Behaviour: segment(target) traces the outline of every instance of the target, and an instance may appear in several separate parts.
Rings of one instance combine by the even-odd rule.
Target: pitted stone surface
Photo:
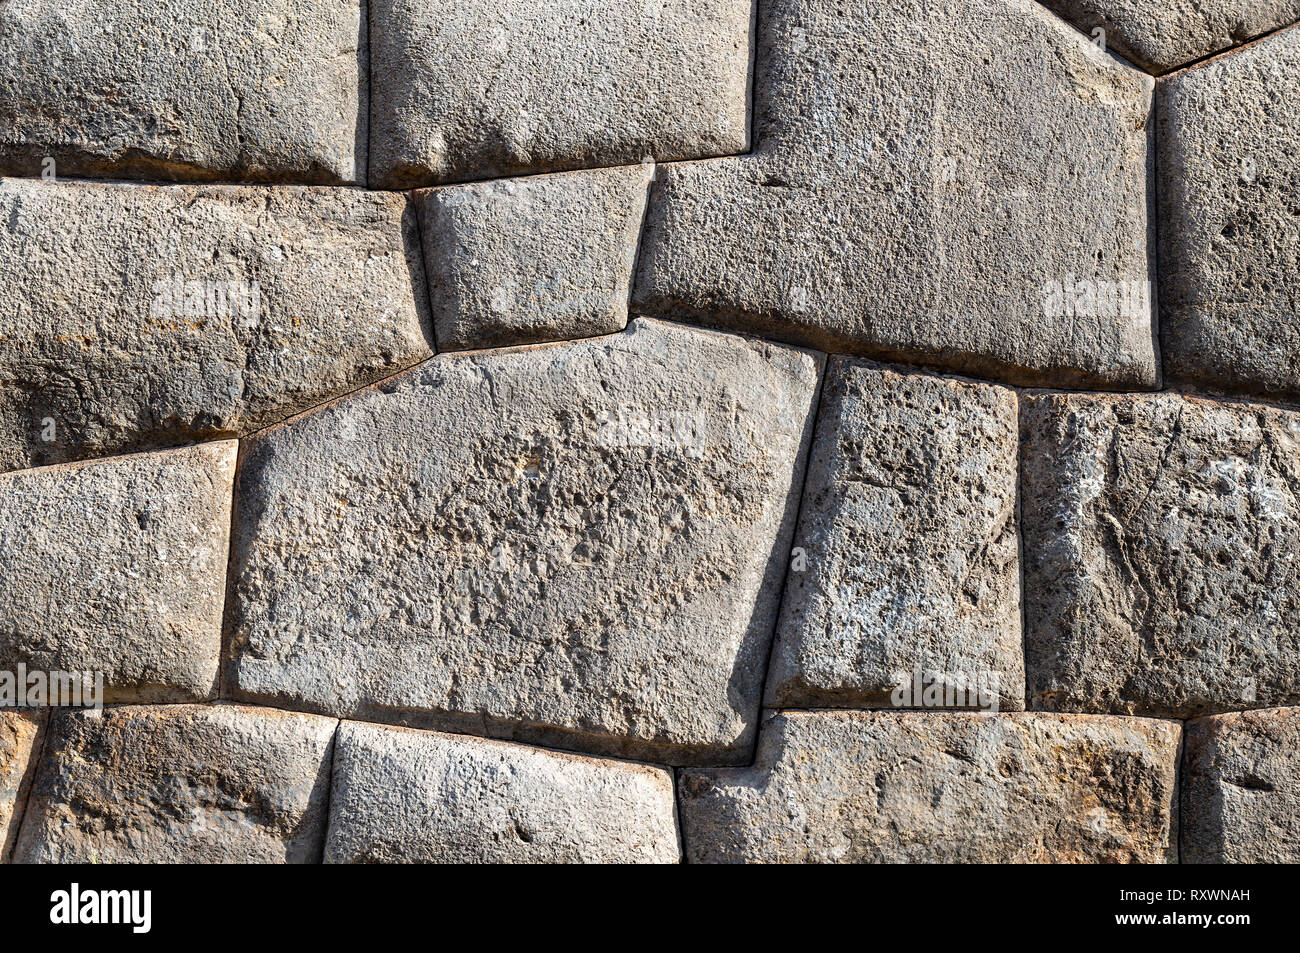
[[[967,687],[957,707],[1025,707],[1016,514],[1018,435],[1016,393],[998,386],[896,371],[839,357],[829,364],[794,547],[807,565],[791,560],[766,702],[773,707],[921,706],[922,700],[894,694],[896,687],[913,684],[916,670],[929,680]],[[970,703],[971,689],[987,689],[990,697]]]
[[[1148,125],[1154,80],[1095,50],[1082,35],[1031,0],[977,0],[957,6],[918,0],[845,6],[833,0],[774,0],[761,4],[755,90],[755,153],[741,158],[661,167],[652,191],[633,302],[636,312],[742,330],[827,350],[938,367],[1019,384],[1152,389],[1157,383],[1148,279]],[[1069,308],[1052,283],[1079,292]]]
[[[679,859],[672,774],[668,769],[609,760],[599,760],[496,741],[344,722],[340,728],[334,762],[329,831],[325,853],[326,863],[676,863]]]
[[[46,719],[46,712],[37,710],[25,711],[0,711],[0,863],[7,863],[16,842],[23,815],[35,760],[39,752],[40,734]]]
[[[393,720],[672,763],[744,761],[752,745],[762,678],[793,526],[821,359],[791,348],[638,319],[622,335],[516,350],[440,355],[407,374],[250,439],[241,468],[233,567],[236,577],[231,684],[242,698],[369,720]]]
[[[1029,714],[821,712],[778,712],[763,724],[756,764],[747,768],[685,770],[681,774],[679,803],[685,850],[689,862],[845,862],[888,863],[1170,862],[1176,859],[1176,835],[1172,834],[1180,726],[1174,722],[1106,717]]]
[[[443,187],[416,193],[438,350],[459,350],[534,343],[614,333],[626,327],[628,292],[653,164],[641,166],[543,175],[495,182]]]
[[[1047,394],[1022,397],[1022,522],[1025,574],[1027,676],[1030,707],[1180,717],[1300,702],[1300,485],[1300,415],[1268,406],[1209,401],[1170,394],[1148,396]]]
[[[0,179],[0,219],[9,222],[0,239],[0,471],[248,432],[416,363],[431,353],[416,214],[404,197],[346,189],[291,187],[141,186]]]
[[[1160,82],[1161,283],[1162,349],[1168,377],[1202,391],[1265,395],[1290,401],[1300,400],[1300,156],[1300,29],[1289,30],[1241,51],[1179,73]]]
[[[1213,716],[1189,722],[1186,728],[1181,815],[1183,861],[1190,863],[1295,863],[1300,861],[1300,708],[1284,708]]]
[[[1247,41],[1300,20],[1300,0],[1041,0],[1044,4],[1075,24],[1096,40],[1100,29],[1106,46],[1150,72],[1161,74],[1211,54],[1243,44]]]
[[[516,0],[372,0],[370,11],[373,65],[371,185],[399,189],[441,183],[640,162],[645,158],[666,161],[740,153],[748,148],[748,93],[752,0],[566,0],[524,7]]]
[[[366,104],[365,20],[359,0],[315,0],[307,4],[272,0],[160,0],[126,4],[100,0],[80,0],[73,9],[32,0],[13,0],[0,9],[0,86],[8,91],[0,101],[0,173],[31,176],[45,173],[45,157],[53,158],[57,175],[170,180],[284,181],[328,184],[365,182]]]
[[[316,716],[234,706],[179,706],[110,708],[102,712],[58,712],[50,722],[51,737],[37,773],[14,861],[28,863],[303,863],[320,861],[326,829],[331,747],[337,721]]]
[[[0,475],[0,671],[14,671],[20,662],[35,671],[102,672],[105,701],[192,701],[212,697],[218,674],[236,442],[226,441],[193,447]]]

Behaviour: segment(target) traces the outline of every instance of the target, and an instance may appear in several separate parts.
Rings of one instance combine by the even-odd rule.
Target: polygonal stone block
[[[39,710],[24,711],[0,711],[0,863],[7,863],[16,841],[21,824],[36,758],[39,753],[40,733],[46,721],[46,712]]]

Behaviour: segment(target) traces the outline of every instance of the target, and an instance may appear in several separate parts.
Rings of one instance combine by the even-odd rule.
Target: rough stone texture
[[[1262,395],[1300,401],[1300,150],[1300,29],[1293,29],[1160,82],[1161,282],[1162,350],[1168,377],[1199,390]]]
[[[331,747],[337,721],[316,716],[232,706],[115,707],[101,712],[57,712],[51,721],[51,737],[37,774],[14,861],[30,863],[299,863],[320,861],[326,829]]]
[[[640,166],[565,173],[494,182],[444,187],[416,193],[438,350],[459,350],[578,338],[616,332],[626,327],[628,294],[653,164]]]
[[[404,197],[355,190],[295,187],[163,187],[0,180],[0,281],[0,470],[246,433],[417,362],[431,353],[416,214]]]
[[[1150,72],[1161,74],[1300,20],[1300,0],[1040,0],[1047,6],[1095,38],[1097,29],[1103,30],[1106,46]]]
[[[598,166],[632,164],[647,158],[663,161],[741,153],[748,148],[748,93],[752,0],[573,0],[527,5],[512,0],[375,0],[370,5],[373,61],[371,183],[373,187],[397,188]]]
[[[216,689],[237,443],[228,441],[201,446],[0,475],[0,670],[14,670],[18,663],[44,671],[103,672],[105,701],[186,701],[210,698]]]
[[[1264,407],[1167,395],[1141,396],[1048,395],[1022,396],[1022,525],[1025,573],[1027,677],[1031,708],[1185,716],[1300,702],[1300,587],[1295,564],[1300,547],[1300,414]]]
[[[1082,35],[1031,0],[976,0],[957,6],[920,0],[846,6],[833,0],[773,0],[761,3],[755,91],[755,154],[743,158],[660,167],[650,201],[633,304],[636,312],[738,329],[834,351],[936,366],[1013,383],[1152,389],[1157,382],[1149,292],[1120,314],[1061,313],[1052,316],[1051,282],[1146,282],[1148,275],[1148,125],[1154,80],[1096,51]],[[1105,310],[1082,295],[1084,313]]]
[[[673,763],[737,763],[750,757],[764,668],[796,511],[820,358],[789,348],[639,319],[621,335],[519,350],[439,355],[416,370],[249,440],[238,480],[239,506],[232,570],[236,574],[230,683],[242,698],[369,720],[392,720]]]
[[[46,716],[44,711],[11,711],[0,711],[0,863],[7,863],[17,838],[23,815],[35,759],[40,750],[39,743]]]
[[[952,683],[988,686],[1002,707],[1023,708],[1024,683],[1016,515],[1018,434],[1016,394],[1007,388],[892,370],[838,357],[829,364],[794,547],[804,550],[806,569],[791,562],[768,686],[768,704],[777,707],[889,706],[895,686],[913,680],[913,671],[949,677]]]
[[[306,4],[272,0],[158,0],[126,4],[100,0],[79,0],[74,9],[33,0],[10,0],[0,11],[0,88],[0,173],[41,175],[45,156],[54,158],[58,175],[186,180],[294,181],[325,184],[366,182],[365,22],[359,0],[317,0]]]
[[[598,760],[501,742],[345,722],[340,728],[334,764],[329,833],[325,853],[326,863],[676,863],[680,856],[675,816],[673,777],[666,769],[615,761]]]
[[[1214,716],[1187,723],[1180,822],[1182,859],[1189,863],[1300,863],[1300,709],[1286,708]]]
[[[756,763],[748,768],[683,771],[680,780],[680,813],[687,859],[692,862],[844,862],[889,863],[1172,862],[1178,851],[1171,829],[1175,807],[1179,724],[1152,720],[1030,714],[820,712],[780,712],[764,723]]]

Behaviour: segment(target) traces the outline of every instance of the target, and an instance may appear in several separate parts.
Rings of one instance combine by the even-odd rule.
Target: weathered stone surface
[[[792,560],[768,685],[768,704],[775,707],[882,706],[901,700],[903,707],[921,707],[921,699],[893,698],[895,687],[912,684],[917,670],[929,681],[987,691],[988,696],[957,703],[959,707],[1025,707],[1016,518],[1018,433],[1016,394],[1007,388],[920,374],[909,374],[839,357],[829,364],[794,547],[807,561]]]
[[[1182,861],[1191,863],[1300,863],[1300,735],[1300,708],[1283,708],[1207,717],[1187,723],[1180,822]]]
[[[1168,394],[1147,396],[1046,394],[1022,397],[1022,525],[1025,572],[1027,677],[1030,708],[1184,716],[1300,702],[1300,582],[1295,572],[1300,543],[1300,415],[1267,406],[1211,401]]]
[[[19,662],[36,671],[103,672],[104,701],[187,701],[207,699],[215,692],[221,646],[221,631],[237,442],[227,441],[193,447],[0,475],[0,670],[14,670]]]
[[[1261,395],[1300,401],[1300,174],[1300,29],[1292,29],[1239,52],[1179,73],[1160,83],[1161,305],[1162,352],[1168,377],[1200,390]]]
[[[616,332],[626,327],[629,287],[653,164],[565,173],[444,187],[416,193],[438,350],[459,350],[565,340]]]
[[[439,355],[408,373],[248,440],[238,482],[240,496],[232,570],[236,574],[230,683],[241,697],[368,720],[392,720],[673,763],[743,761],[749,759],[767,653],[795,515],[820,360],[806,351],[638,319],[621,335],[515,350]]]
[[[1103,31],[1106,46],[1152,73],[1164,73],[1203,57],[1241,44],[1251,39],[1300,20],[1300,0],[1119,0],[1041,0],[1045,5],[1069,20],[1093,37],[1098,38],[1097,30]]]
[[[344,722],[337,736],[326,863],[676,863],[679,859],[672,774],[664,768],[582,757],[502,742]]]
[[[46,157],[54,158],[58,175],[194,180],[292,181],[324,184],[365,182],[366,104],[365,20],[359,0],[318,0],[307,5],[274,0],[163,0],[129,5],[102,0],[80,0],[74,11],[32,0],[15,0],[0,10],[0,88],[0,173],[41,175]]]
[[[635,312],[744,330],[828,350],[933,366],[1014,383],[1152,389],[1157,383],[1148,278],[1148,131],[1153,79],[1096,51],[1082,35],[1031,0],[977,0],[957,6],[917,0],[847,6],[831,0],[774,0],[761,4],[755,99],[755,153],[742,158],[660,167],[651,196],[633,303]],[[1062,285],[1078,292],[1078,301],[1066,308]]]
[[[431,354],[416,213],[404,197],[341,188],[157,186],[0,180],[0,218],[10,223],[0,234],[0,470],[245,433],[394,372]]]
[[[740,153],[747,149],[751,0],[564,0],[522,8],[518,0],[374,0],[370,5],[373,62],[371,182],[374,187],[397,188],[598,166],[633,164],[647,157],[662,161]]]
[[[234,706],[181,706],[110,708],[101,713],[60,711],[52,717],[49,742],[33,786],[25,823],[14,856],[15,862],[76,863],[303,863],[320,861],[326,829],[331,749],[337,721],[316,716]]]
[[[692,862],[961,862],[965,863],[1088,862],[1171,862],[1178,852],[1170,827],[1175,808],[1179,724],[1143,719],[1033,714],[818,712],[788,712],[776,714],[763,724],[756,764],[749,768],[684,770],[680,779],[680,813],[687,859]]]
[[[40,733],[45,723],[45,711],[0,711],[0,863],[7,863],[16,842],[23,815],[35,760],[39,752]]]

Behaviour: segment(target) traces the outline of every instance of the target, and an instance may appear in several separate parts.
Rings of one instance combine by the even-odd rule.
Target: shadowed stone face
[[[0,475],[0,671],[15,671],[18,664],[45,671],[103,673],[104,701],[200,701],[215,696],[218,669],[236,443],[231,441]]]
[[[1080,29],[1149,72],[1161,74],[1300,20],[1300,0],[1041,0],[1045,5],[1077,25]]]
[[[337,721],[316,716],[234,706],[180,706],[111,708],[101,712],[59,712],[51,720],[51,736],[34,783],[14,861],[22,863],[319,863],[326,830],[330,754]]]
[[[1027,676],[1030,706],[1059,710],[1129,713],[1179,717],[1300,702],[1300,582],[1295,571],[1300,545],[1300,414],[1267,407],[1164,395],[1141,396],[1047,394],[1022,397],[1022,518],[1025,571]]]
[[[231,680],[240,697],[371,720],[388,719],[675,763],[744,761],[752,745],[763,675],[793,523],[820,361],[804,351],[639,319],[623,334],[560,345],[435,357],[414,371],[251,439],[239,474]]]
[[[36,0],[9,0],[0,10],[0,88],[0,173],[29,176],[54,171],[60,176],[118,177],[184,181],[283,181],[328,184],[365,183],[366,122],[366,23],[359,0],[313,0],[307,4],[271,0],[142,0],[130,3],[81,0],[72,5],[52,5]]]
[[[671,770],[619,761],[594,759],[501,742],[346,722],[340,728],[334,760],[330,828],[325,854],[326,863],[677,863],[679,856]]]
[[[1300,132],[1300,29],[1292,29],[1238,52],[1171,76],[1160,83],[1161,279],[1161,337],[1168,377],[1202,391],[1263,395],[1289,401],[1300,400],[1300,154],[1295,145]]]
[[[370,6],[373,61],[371,186],[398,188],[571,169],[707,157],[746,150],[752,0],[557,0],[543,4],[523,4],[513,0],[375,0]]]
[[[757,758],[752,768],[684,770],[679,778],[679,805],[688,862],[1012,863],[1171,862],[1178,854],[1172,830],[1180,725],[1144,719],[1026,714],[835,712],[783,712],[764,722]]]
[[[154,186],[2,179],[0,188],[0,280],[0,471],[243,434],[416,363],[432,353],[415,212],[404,197],[356,190],[300,187]]]
[[[634,301],[636,311],[758,333],[829,350],[921,363],[1016,383],[1153,388],[1157,381],[1148,290],[1147,129],[1154,81],[1093,49],[1082,36],[1030,0],[984,0],[958,5],[915,0],[848,7],[825,0],[776,0],[761,5],[755,97],[755,151],[752,156],[660,168],[651,197]]]
[[[39,753],[40,732],[46,721],[46,713],[42,711],[0,711],[0,863],[7,863],[17,839],[23,816],[35,758]]]
[[[915,670],[948,683],[991,688],[991,697],[957,706],[1023,708],[1023,668],[1016,527],[1017,414],[1015,393],[1007,388],[922,374],[910,374],[837,357],[829,365],[794,547],[803,559],[791,561],[766,699],[773,707],[891,706],[896,688],[913,684]],[[923,700],[898,695],[902,707],[922,707]]]

